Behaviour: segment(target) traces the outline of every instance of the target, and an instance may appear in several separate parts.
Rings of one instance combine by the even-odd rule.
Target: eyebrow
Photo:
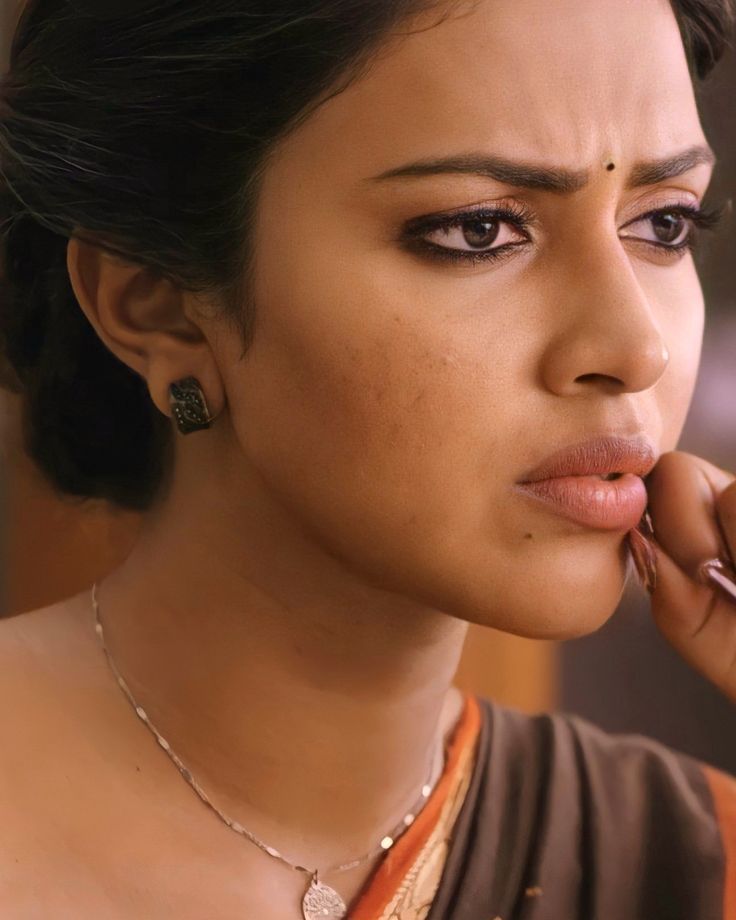
[[[399,178],[412,178],[446,174],[469,174],[493,179],[508,185],[557,193],[569,193],[579,191],[590,182],[590,170],[575,171],[515,161],[500,157],[470,153],[450,157],[422,160],[396,167],[371,178],[371,182]],[[712,165],[716,162],[715,154],[708,145],[697,145],[667,158],[634,164],[629,178],[628,189],[657,184],[666,179],[678,176],[704,163]]]
[[[701,164],[715,165],[716,157],[712,149],[708,145],[692,147],[678,154],[662,160],[637,164],[632,170],[628,186],[632,188],[656,184],[667,179],[681,175]]]

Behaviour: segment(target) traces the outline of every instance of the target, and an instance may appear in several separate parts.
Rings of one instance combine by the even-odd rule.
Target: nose
[[[608,393],[643,391],[655,385],[664,373],[670,357],[657,314],[656,301],[643,287],[629,257],[616,237],[591,246],[559,274],[555,302],[550,308],[557,319],[543,356],[542,369],[545,384],[550,391],[560,395],[583,394],[595,386]]]

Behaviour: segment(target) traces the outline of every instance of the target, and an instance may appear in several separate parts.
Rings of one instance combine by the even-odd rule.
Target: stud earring
[[[171,383],[169,389],[169,397],[173,416],[181,433],[185,435],[195,431],[208,428],[215,417],[211,415],[207,406],[205,395],[197,379],[193,375]]]

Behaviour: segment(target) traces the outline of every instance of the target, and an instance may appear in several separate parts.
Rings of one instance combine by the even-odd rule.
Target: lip
[[[527,473],[519,482],[523,484],[544,480],[572,476],[605,475],[611,473],[630,473],[640,477],[646,476],[654,467],[658,458],[657,453],[649,440],[644,437],[623,437],[610,435],[586,440],[563,448],[546,457],[537,467]]]
[[[517,490],[525,496],[543,504],[556,513],[585,526],[603,530],[626,531],[636,527],[647,507],[648,497],[642,477],[650,473],[657,461],[656,451],[647,439],[639,437],[631,438],[608,436],[591,439],[559,450],[549,456],[517,483]],[[610,481],[601,480],[598,476],[621,472],[620,478]]]
[[[643,480],[634,474],[626,473],[618,480],[604,481],[592,476],[579,476],[561,477],[520,484],[518,488],[520,492],[551,507],[557,513],[580,524],[597,529],[627,531],[636,527],[646,509],[648,498]]]

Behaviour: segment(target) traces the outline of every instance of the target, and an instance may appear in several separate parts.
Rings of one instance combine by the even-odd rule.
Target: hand
[[[646,480],[649,503],[648,508],[654,531],[654,538],[649,540],[656,557],[656,586],[651,593],[652,613],[657,627],[684,659],[721,689],[732,701],[736,703],[736,602],[721,588],[698,579],[698,568],[704,561],[718,557],[732,565],[736,556],[736,476],[692,454],[676,451],[664,454]]]

